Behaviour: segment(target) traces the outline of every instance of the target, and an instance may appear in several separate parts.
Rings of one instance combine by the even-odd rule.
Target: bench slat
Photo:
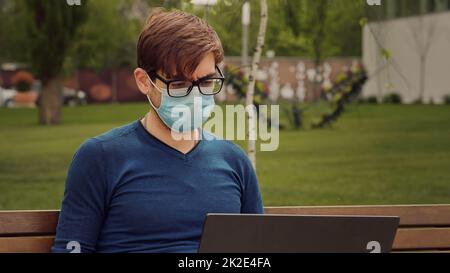
[[[49,253],[54,241],[54,236],[30,236],[28,237],[6,237],[0,238],[0,253]]]
[[[450,228],[429,228],[427,229],[399,229],[394,241],[393,251],[409,251],[446,250],[446,251],[450,250]],[[49,252],[54,240],[54,236],[31,236],[27,237],[8,237],[0,238],[0,253],[24,253],[22,252],[44,253]]]
[[[0,236],[21,234],[25,235],[30,234],[30,235],[37,234],[55,234],[59,215],[59,211],[55,210],[49,211],[0,211]]]
[[[423,227],[446,226],[450,226],[450,205],[412,205],[410,206],[348,206],[330,207],[326,206],[310,207],[304,207],[300,206],[296,207],[265,207],[265,214],[285,214],[308,215],[363,215],[386,216],[400,216],[400,226],[416,226]]]
[[[375,215],[400,216],[400,227],[395,238],[393,252],[416,251],[450,251],[450,205],[413,205],[411,206],[354,206],[332,207],[265,207],[265,214],[325,215]],[[49,252],[53,242],[59,215],[59,210],[50,210],[48,211],[0,211],[0,252]]]
[[[397,231],[394,242],[393,247],[394,250],[450,250],[450,228],[402,228]]]

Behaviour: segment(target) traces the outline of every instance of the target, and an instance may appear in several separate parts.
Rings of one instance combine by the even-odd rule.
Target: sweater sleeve
[[[264,214],[264,208],[258,181],[257,176],[253,167],[250,161],[247,156],[243,153],[243,193],[241,203],[241,213],[252,214]]]
[[[55,252],[95,252],[97,239],[100,231],[105,213],[106,201],[106,187],[105,176],[102,158],[102,152],[101,143],[93,138],[87,140],[78,148],[73,157],[67,175],[63,200],[56,232],[56,236],[54,244],[50,251]]]

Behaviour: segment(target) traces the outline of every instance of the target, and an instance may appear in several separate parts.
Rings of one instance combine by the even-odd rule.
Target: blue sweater
[[[66,184],[53,252],[70,252],[73,248],[67,247],[74,243],[80,246],[82,252],[197,252],[206,213],[263,213],[263,205],[257,179],[253,167],[244,153],[239,147],[229,141],[214,139],[212,135],[203,131],[203,138],[189,153],[184,154],[162,142],[147,132],[139,120],[132,122],[85,141],[75,153],[68,171]]]

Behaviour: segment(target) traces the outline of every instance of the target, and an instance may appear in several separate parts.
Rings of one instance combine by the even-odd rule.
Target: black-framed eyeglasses
[[[220,76],[215,75],[211,76],[206,76],[199,79],[195,81],[191,81],[181,80],[177,79],[167,80],[163,78],[156,73],[149,73],[149,75],[153,75],[162,82],[166,84],[166,89],[169,96],[174,97],[184,97],[190,94],[194,86],[198,87],[201,94],[206,95],[215,95],[221,91],[224,83],[225,78],[222,72],[217,65],[215,67],[219,73]]]

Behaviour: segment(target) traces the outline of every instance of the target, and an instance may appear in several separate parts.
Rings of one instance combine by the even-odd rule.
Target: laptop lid
[[[399,223],[399,217],[385,216],[311,216],[256,214],[231,214],[209,213],[205,220],[199,249],[199,253],[383,253],[390,252]]]

